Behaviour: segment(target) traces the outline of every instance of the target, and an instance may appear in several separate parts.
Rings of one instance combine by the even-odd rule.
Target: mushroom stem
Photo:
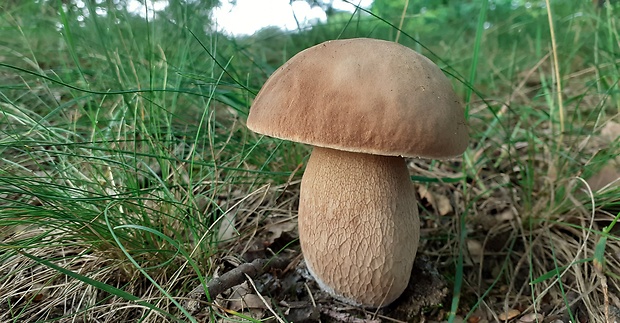
[[[404,158],[341,151],[327,148],[315,147],[309,160],[301,184],[299,215],[299,228],[301,247],[309,270],[322,289],[339,299],[350,304],[375,308],[388,305],[401,295],[408,283],[419,241],[419,220],[414,190]]]

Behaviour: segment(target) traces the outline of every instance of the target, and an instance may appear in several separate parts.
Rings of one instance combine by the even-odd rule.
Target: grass
[[[235,39],[204,29],[190,10],[170,11],[171,19],[143,20],[118,9],[78,22],[73,11],[50,5],[21,4],[0,9],[0,290],[0,322],[62,321],[161,322],[219,320],[257,320],[273,314],[217,308],[195,314],[183,310],[182,302],[191,289],[254,254],[265,256],[271,251],[298,252],[295,224],[298,183],[310,148],[252,134],[244,125],[253,98],[271,72],[297,51],[327,39],[364,36],[393,39],[402,20],[401,42],[422,51],[452,76],[456,90],[466,101],[473,140],[467,152],[457,162],[411,161],[412,176],[419,192],[423,232],[420,254],[428,257],[450,284],[450,295],[443,304],[424,310],[427,320],[485,319],[497,322],[501,313],[511,309],[561,318],[587,318],[592,322],[602,322],[620,306],[620,240],[617,226],[620,198],[618,181],[595,186],[593,179],[605,169],[618,176],[620,145],[615,127],[620,110],[617,7],[597,11],[588,4],[570,5],[553,2],[544,10],[498,12],[499,8],[475,7],[476,21],[402,18],[402,8],[393,16],[359,10],[297,34],[265,29],[253,37]],[[271,293],[270,308],[283,317],[280,300],[307,299],[307,295],[279,291]],[[415,38],[409,33],[422,23],[429,29]],[[449,200],[450,210],[440,215],[440,200]],[[349,310],[354,315],[363,316],[363,311]]]

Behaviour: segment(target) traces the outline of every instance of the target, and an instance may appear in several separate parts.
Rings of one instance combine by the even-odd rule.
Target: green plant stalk
[[[618,213],[611,223],[602,230],[601,236],[598,242],[595,247],[595,251],[593,261],[593,265],[598,274],[604,274],[605,259],[605,255],[604,255],[608,238],[611,231],[616,224],[620,218],[620,213]]]
[[[549,28],[552,46],[552,61],[554,68],[556,87],[557,100],[559,120],[560,124],[560,132],[558,137],[557,144],[558,149],[562,146],[563,138],[565,130],[564,111],[562,87],[562,80],[560,74],[560,69],[557,51],[556,37],[551,8],[550,0],[545,0],[546,5]],[[553,106],[550,106],[551,109],[550,114],[551,116],[550,120],[553,124],[554,117],[553,119],[554,111]],[[552,129],[554,128],[552,124],[551,128]]]
[[[453,296],[450,310],[448,318],[448,323],[453,323],[456,317],[460,300],[461,291],[463,280],[463,275],[464,257],[463,253],[466,247],[467,228],[466,230],[467,211],[460,216],[459,244],[459,250],[456,265],[455,280],[453,290]],[[479,14],[473,55],[469,78],[469,84],[473,84],[475,80],[479,54],[480,50],[480,45],[484,31],[484,24],[486,20],[486,16],[489,3],[489,0],[484,0]],[[472,93],[471,87],[468,87],[466,94],[465,116],[467,121],[469,118],[469,110],[471,101]],[[464,162],[463,165],[463,173],[467,174],[466,165],[471,163]],[[467,196],[466,189],[467,185],[463,185],[463,195]],[[467,158],[466,153],[463,158]]]
[[[469,84],[474,84],[476,77],[480,52],[481,48],[482,37],[484,33],[484,25],[486,21],[486,18],[489,4],[489,0],[484,0],[481,2],[482,6],[478,18],[476,33],[473,52],[472,61],[470,69],[469,80]],[[465,114],[467,121],[469,118],[469,113],[471,101],[473,90],[471,87],[468,87],[466,92],[465,103]]]

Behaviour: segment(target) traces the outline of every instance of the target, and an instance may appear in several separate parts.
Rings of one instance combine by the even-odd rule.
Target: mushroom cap
[[[260,90],[250,110],[247,125],[253,131],[278,138],[329,148],[354,152],[391,156],[438,158],[448,158],[461,154],[466,148],[469,138],[462,104],[453,90],[450,82],[440,69],[426,57],[398,43],[368,38],[327,41],[300,52],[275,71]]]

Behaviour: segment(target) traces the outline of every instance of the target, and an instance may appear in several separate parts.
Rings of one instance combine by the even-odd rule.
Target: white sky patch
[[[147,17],[150,19],[154,18],[155,11],[160,11],[165,9],[168,5],[168,0],[149,0],[145,1],[147,7],[140,2],[135,0],[127,1],[127,10],[130,12],[135,13],[139,15],[144,18]]]
[[[221,0],[221,7],[213,9],[212,16],[217,25],[218,30],[234,35],[250,35],[262,28],[274,26],[287,30],[294,30],[300,27],[307,27],[318,21],[323,21],[327,19],[325,12],[319,7],[311,7],[306,1],[300,0],[293,1],[287,0],[237,0],[236,5],[232,5],[229,0]],[[152,19],[157,11],[165,9],[168,5],[168,0],[146,0],[146,8],[139,0],[128,0],[127,5],[127,11]],[[351,4],[341,0],[330,0],[332,7],[337,10],[353,12],[356,8],[352,3],[358,4],[364,8],[368,8],[374,0],[350,0]]]
[[[221,7],[217,8],[213,11],[213,17],[217,24],[218,29],[235,35],[248,34],[252,34],[259,29],[270,26],[276,26],[288,30],[292,30],[297,28],[296,16],[301,27],[308,25],[313,21],[326,19],[325,13],[319,8],[311,8],[307,2],[303,1],[294,1],[291,5],[289,0],[265,0],[261,1],[253,0],[237,0],[237,4],[234,6],[229,3],[222,3]]]
[[[318,21],[325,21],[327,17],[325,13],[321,8],[317,7],[312,8],[307,2],[302,0],[290,2],[289,0],[237,0],[235,7],[226,1],[222,1],[221,6],[213,11],[212,17],[216,21],[218,30],[226,32],[235,35],[250,35],[262,28],[270,26],[275,26],[287,30],[294,30],[300,27],[306,27]],[[338,10],[354,11],[355,7],[351,4],[338,0],[332,0],[332,7]],[[360,6],[367,7],[372,3],[372,0],[362,0]],[[351,1],[355,3],[359,3],[359,1]]]
[[[373,1],[374,0],[349,0],[350,4],[344,1],[336,0],[332,0],[331,2],[333,8],[338,10],[345,11],[353,12],[355,9],[355,5],[358,5],[363,8],[369,8]]]

